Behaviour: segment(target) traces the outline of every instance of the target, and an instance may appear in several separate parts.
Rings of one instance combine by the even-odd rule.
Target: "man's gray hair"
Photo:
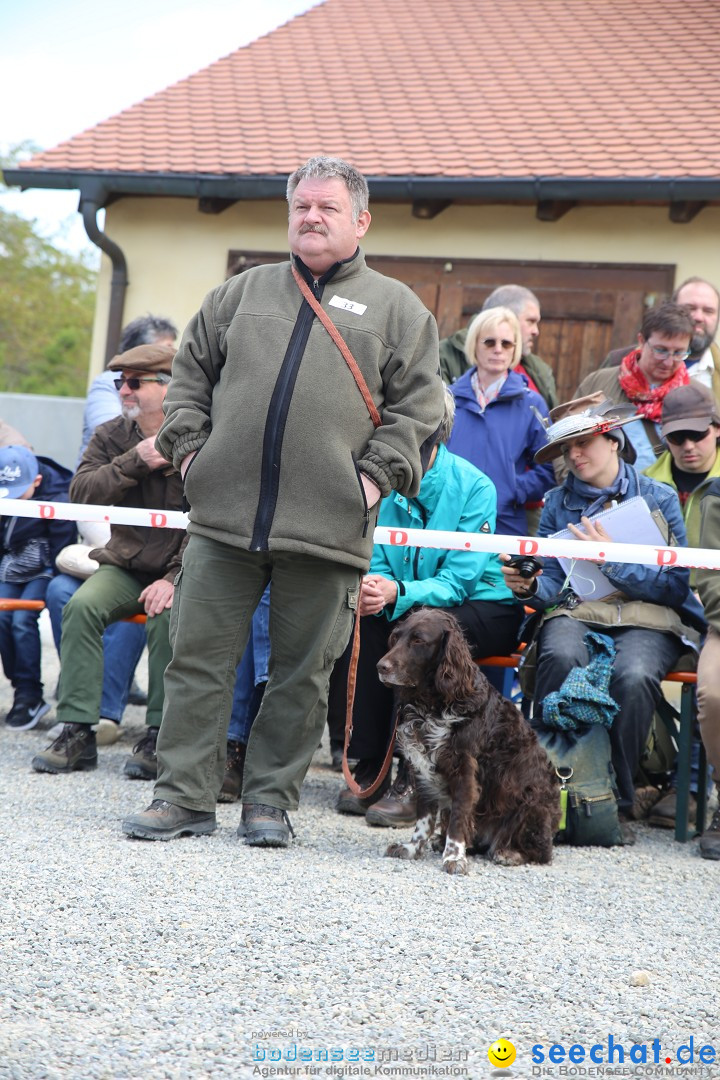
[[[177,336],[177,327],[168,318],[147,314],[131,321],[123,328],[117,354],[121,354],[140,345],[155,344],[159,339],[170,338],[173,342]]]
[[[508,284],[497,288],[487,297],[482,306],[483,311],[497,307],[503,307],[508,308],[520,317],[528,303],[533,303],[540,307],[537,296],[528,288],[515,284]]]
[[[368,210],[369,200],[369,191],[367,182],[362,174],[347,162],[340,158],[324,156],[313,156],[289,176],[287,184],[287,201],[290,206],[295,190],[300,182],[309,179],[326,180],[338,178],[344,182],[348,190],[351,201],[353,224],[357,221],[361,213]]]

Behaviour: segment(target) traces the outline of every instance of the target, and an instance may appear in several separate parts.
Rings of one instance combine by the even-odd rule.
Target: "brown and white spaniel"
[[[396,692],[398,703],[398,746],[415,772],[418,790],[418,819],[409,843],[391,843],[385,855],[397,858],[418,858],[435,833],[436,818],[440,815],[443,871],[454,874],[467,873],[467,851],[477,850],[488,854],[495,862],[508,866],[552,861],[553,839],[560,820],[559,788],[554,769],[529,724],[514,705],[493,688],[474,662],[456,618],[443,611],[426,607],[408,616],[391,634],[388,653],[377,664],[380,680]]]

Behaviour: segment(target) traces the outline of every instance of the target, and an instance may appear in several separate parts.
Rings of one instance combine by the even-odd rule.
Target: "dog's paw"
[[[399,843],[390,843],[387,848],[385,854],[386,857],[409,860],[417,857],[417,853],[411,845]]]
[[[508,849],[494,852],[492,857],[494,862],[499,865],[506,866],[517,866],[526,864],[527,860],[521,853],[513,850]]]
[[[468,863],[465,857],[459,858],[451,858],[443,859],[442,867],[444,873],[456,875],[466,875],[468,872]]]

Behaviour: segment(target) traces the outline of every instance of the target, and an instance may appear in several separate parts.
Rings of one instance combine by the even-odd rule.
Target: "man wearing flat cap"
[[[169,610],[186,540],[183,530],[112,524],[109,543],[89,553],[100,564],[98,570],[83,583],[64,608],[61,644],[62,679],[56,717],[64,725],[59,735],[47,749],[33,758],[32,767],[39,772],[57,773],[92,768],[97,764],[96,738],[92,727],[98,720],[102,683],[102,633],[111,622],[145,613],[149,655],[149,681],[146,736],[135,747],[125,766],[126,776],[152,780],[156,771],[155,743],[162,712],[164,671],[170,659]],[[170,380],[174,348],[164,345],[141,345],[115,357],[108,366],[117,373],[116,385],[121,399],[122,415],[97,426],[69,489],[71,502],[175,510],[182,509],[181,477],[155,449],[155,438],[164,418],[162,407]]]

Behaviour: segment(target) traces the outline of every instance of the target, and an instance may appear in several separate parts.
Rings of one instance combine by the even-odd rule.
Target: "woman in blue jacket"
[[[395,623],[417,607],[430,606],[449,611],[460,621],[474,657],[513,651],[524,612],[504,582],[498,555],[468,551],[376,545],[360,594],[361,640],[350,757],[359,759],[354,778],[365,787],[378,775],[392,729],[393,693],[379,682],[375,665],[386,652],[389,637]],[[387,527],[487,533],[495,530],[496,498],[492,482],[471,464],[449,452],[443,444],[452,428],[454,405],[452,396],[446,391],[446,412],[417,497],[409,499],[396,493],[383,501],[377,524]],[[347,677],[350,646],[331,677],[329,721],[332,735],[344,730]],[[337,808],[342,812],[364,814],[370,804],[358,799],[347,788],[341,793]],[[396,781],[404,791],[405,774],[402,768]],[[408,817],[396,824],[414,820],[412,807]]]
[[[497,491],[497,532],[501,534],[527,535],[526,504],[540,504],[546,491],[556,483],[552,466],[534,460],[535,453],[546,444],[543,418],[547,418],[547,405],[541,396],[529,389],[524,378],[513,370],[522,358],[522,336],[517,318],[510,309],[499,307],[480,312],[470,324],[465,345],[467,361],[474,366],[456,381],[451,389],[456,401],[456,417],[447,449],[471,462],[491,479]]]
[[[689,590],[689,570],[678,567],[615,563],[598,564],[602,574],[614,591],[599,599],[580,599],[568,584],[568,577],[558,560],[550,558],[536,576],[524,580],[512,566],[502,568],[507,582],[519,599],[533,598],[533,604],[545,612],[539,636],[534,701],[534,719],[541,723],[543,702],[548,694],[558,690],[572,668],[586,666],[590,658],[583,638],[590,627],[613,637],[616,653],[609,690],[620,709],[610,729],[613,762],[620,794],[620,815],[632,816],[634,781],[661,691],[660,683],[689,645],[686,634],[704,627],[702,609]],[[606,402],[588,407],[588,398],[557,407],[565,413],[548,431],[548,445],[536,455],[540,461],[548,461],[562,454],[570,471],[563,485],[547,493],[537,536],[549,536],[566,528],[580,541],[609,542],[612,538],[602,523],[589,520],[605,507],[640,496],[646,502],[670,545],[686,545],[686,533],[677,494],[670,488],[638,473],[632,464],[636,454],[621,428],[634,409]]]

